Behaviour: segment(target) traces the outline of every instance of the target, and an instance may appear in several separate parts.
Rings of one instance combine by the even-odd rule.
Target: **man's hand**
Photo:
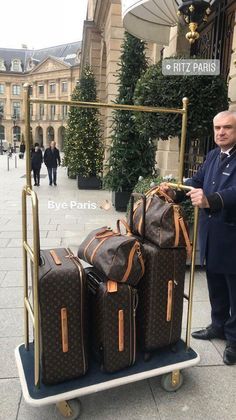
[[[193,206],[195,206],[201,208],[208,208],[210,207],[207,199],[202,189],[198,188],[194,188],[186,194],[186,195],[190,197]]]
[[[164,182],[159,185],[160,190],[165,193],[173,200],[174,200],[176,194],[174,189],[170,188],[168,185],[168,183]]]

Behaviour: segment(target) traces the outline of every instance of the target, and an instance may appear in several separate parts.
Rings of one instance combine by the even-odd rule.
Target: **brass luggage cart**
[[[182,127],[178,184],[169,184],[172,188],[187,190],[191,188],[182,184],[187,121],[188,98],[183,98],[183,107],[178,109],[172,108],[164,108],[98,103],[36,99],[29,96],[29,86],[25,84],[24,89],[26,159],[26,184],[22,192],[22,216],[23,250],[24,300],[24,343],[16,348],[15,355],[23,393],[26,402],[33,406],[38,407],[51,404],[56,404],[62,417],[73,420],[79,418],[80,408],[78,397],[156,376],[162,375],[162,386],[167,391],[175,391],[180,388],[183,382],[183,377],[180,370],[195,365],[201,360],[199,356],[190,346],[194,278],[198,221],[198,209],[195,207],[194,222],[194,231],[190,274],[189,291],[184,296],[188,303],[186,333],[186,339],[178,341],[174,352],[170,350],[160,350],[147,362],[143,361],[141,355],[138,355],[136,364],[126,370],[112,374],[107,374],[100,371],[99,366],[92,362],[88,373],[79,379],[52,386],[44,386],[40,380],[40,324],[38,292],[38,272],[40,253],[39,219],[37,194],[32,189],[31,181],[30,148],[30,104],[37,103],[56,104],[90,108],[108,108],[127,111],[148,112],[157,113],[161,112],[182,114]],[[33,247],[28,243],[27,228],[28,215],[27,206],[27,198],[31,198],[33,225]],[[33,300],[32,305],[29,298],[28,259],[30,259],[33,269]],[[34,341],[30,343],[29,336],[29,316],[31,319],[34,332]]]

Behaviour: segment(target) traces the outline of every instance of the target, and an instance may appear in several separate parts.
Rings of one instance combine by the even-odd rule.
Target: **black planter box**
[[[129,191],[121,191],[117,192],[113,191],[112,194],[112,203],[116,210],[119,211],[125,211],[127,210],[127,206],[131,195],[131,192]]]
[[[80,189],[90,189],[94,190],[101,189],[101,179],[96,177],[96,176],[87,177],[83,177],[78,175],[77,177],[78,187]]]

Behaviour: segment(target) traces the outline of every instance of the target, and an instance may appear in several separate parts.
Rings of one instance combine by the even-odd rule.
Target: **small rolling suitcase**
[[[145,265],[145,273],[138,286],[139,304],[137,312],[137,336],[141,350],[148,354],[149,352],[175,343],[180,339],[182,322],[184,291],[184,287],[186,264],[186,250],[184,247],[172,248],[161,248],[145,240],[145,215],[144,220],[142,234],[142,244],[144,249]],[[133,194],[131,200],[131,210],[130,214],[134,214],[132,210],[135,196],[141,194]],[[130,223],[132,231],[132,219],[130,215]],[[144,204],[145,209],[145,196],[142,196]]]
[[[40,254],[39,279],[39,300],[40,314],[41,336],[41,349],[42,381],[46,384],[54,384],[79,377],[85,374],[87,369],[86,332],[86,313],[85,311],[86,287],[84,270],[78,258],[73,255],[68,249],[63,249],[43,250]]]
[[[90,298],[90,308],[91,342],[92,350],[96,358],[99,362],[102,370],[108,372],[114,372],[128,367],[134,364],[136,357],[136,322],[137,290],[126,284],[122,284],[112,281],[105,281],[104,276],[93,269],[89,268],[85,269]]]

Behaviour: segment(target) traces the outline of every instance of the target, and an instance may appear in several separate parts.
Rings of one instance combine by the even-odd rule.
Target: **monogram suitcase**
[[[84,270],[78,258],[73,255],[68,249],[63,249],[45,250],[41,251],[40,257],[39,278],[39,301],[40,315],[41,337],[41,356],[42,380],[44,384],[54,384],[79,377],[85,374],[87,369],[86,334],[86,319],[85,306],[86,292],[85,275]]]
[[[182,322],[184,291],[184,287],[186,264],[186,250],[184,247],[172,248],[161,248],[143,239],[144,235],[145,224],[144,222],[142,234],[142,244],[144,249],[145,265],[145,273],[138,286],[139,303],[137,313],[137,336],[141,350],[148,354],[149,352],[175,343],[180,339]],[[133,214],[132,209],[135,196],[141,194],[133,194],[131,200],[131,210],[130,214]],[[144,200],[144,209],[145,207],[145,197],[141,196]],[[130,220],[131,229],[132,231],[132,220]]]
[[[136,318],[137,296],[137,290],[128,285],[107,280],[104,276],[93,269],[89,268],[84,270],[86,271],[86,276],[89,292],[90,307],[91,343],[92,350],[99,363],[102,370],[108,372],[114,372],[129,367],[135,363],[136,355]]]
[[[181,338],[181,333],[183,306],[186,257],[186,252],[185,248],[167,249],[159,248],[151,243],[145,242],[144,245],[146,264],[145,274],[138,287],[139,301],[139,305],[137,313],[137,327],[138,339],[142,350],[148,352],[177,342]]]

